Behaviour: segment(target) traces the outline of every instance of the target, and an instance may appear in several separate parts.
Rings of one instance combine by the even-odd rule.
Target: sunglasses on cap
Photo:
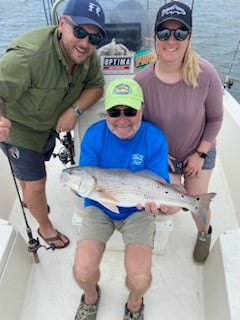
[[[164,29],[159,29],[156,33],[157,36],[160,41],[164,41],[168,40],[171,36],[172,32],[176,40],[181,41],[185,40],[189,34],[191,32],[188,30],[179,28],[175,29],[163,28]]]
[[[64,19],[68,25],[69,24],[73,29],[73,34],[76,38],[81,39],[83,39],[88,36],[90,44],[97,46],[101,42],[103,38],[102,35],[96,34],[92,34],[87,32],[86,30],[79,26],[74,24],[71,20],[66,17],[64,17]]]
[[[122,110],[114,107],[115,108],[112,108],[108,110],[107,111],[108,116],[111,117],[115,118],[120,116],[120,115],[123,111],[124,116],[127,117],[132,117],[136,116],[137,112],[138,111],[130,107]]]

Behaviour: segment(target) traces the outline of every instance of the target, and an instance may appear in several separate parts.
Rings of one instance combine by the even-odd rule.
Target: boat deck
[[[47,168],[48,174],[47,192],[51,211],[50,216],[56,228],[68,235],[71,240],[70,246],[62,250],[53,251],[42,248],[38,251],[40,263],[33,263],[29,277],[27,291],[19,320],[73,320],[82,292],[74,280],[72,274],[72,267],[76,244],[78,240],[78,228],[72,224],[74,205],[74,197],[70,190],[61,186],[59,182],[60,174],[63,166],[57,158],[50,161]],[[153,266],[152,270],[153,278],[151,287],[144,297],[145,305],[145,320],[159,319],[172,320],[204,320],[203,266],[193,263],[192,253],[196,238],[196,227],[189,213],[182,211],[175,215],[173,222],[173,230],[169,232],[167,247],[164,254],[153,254]],[[100,284],[102,293],[97,320],[123,320],[124,305],[127,299],[128,292],[124,285],[125,273],[124,269],[123,252],[107,249],[104,255],[101,267],[101,279]],[[212,246],[219,235],[228,230],[237,228],[238,224],[219,158],[217,164],[209,190],[218,193],[211,205],[213,230],[212,241]],[[25,227],[19,203],[17,200],[9,220],[27,241]],[[29,222],[35,237],[37,227],[36,223],[26,209]]]

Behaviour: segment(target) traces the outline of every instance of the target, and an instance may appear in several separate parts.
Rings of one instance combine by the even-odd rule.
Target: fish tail
[[[193,211],[194,214],[199,217],[199,218],[203,224],[206,224],[206,221],[207,215],[210,205],[211,200],[216,196],[216,193],[207,193],[205,194],[197,195],[195,196],[197,200],[197,205],[196,205],[194,210]]]

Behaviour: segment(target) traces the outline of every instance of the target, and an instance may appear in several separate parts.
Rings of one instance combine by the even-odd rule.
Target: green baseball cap
[[[143,92],[140,86],[136,81],[131,78],[121,78],[111,81],[106,89],[105,96],[104,104],[105,106],[105,110],[108,110],[116,106],[121,105],[127,106],[132,108],[136,110],[140,110],[142,106],[143,100],[144,102]]]

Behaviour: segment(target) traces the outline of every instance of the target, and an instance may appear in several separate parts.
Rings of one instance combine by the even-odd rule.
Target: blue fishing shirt
[[[168,148],[166,138],[162,131],[154,125],[146,121],[142,121],[141,125],[135,135],[135,136],[129,139],[123,139],[119,138],[110,131],[105,120],[101,120],[88,128],[82,140],[81,147],[79,165],[84,166],[96,166],[104,168],[119,168],[128,169],[133,172],[144,170],[152,171],[152,172],[161,177],[167,182],[169,182],[168,163]],[[90,206],[95,206],[99,208],[112,218],[116,220],[122,219],[139,210],[135,207],[116,207],[119,209],[119,213],[113,212],[98,202],[85,197],[85,207]]]

